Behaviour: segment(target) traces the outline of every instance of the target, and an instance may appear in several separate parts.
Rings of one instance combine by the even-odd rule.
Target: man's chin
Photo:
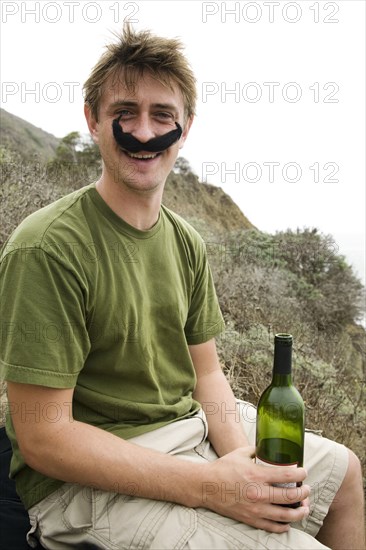
[[[116,182],[139,194],[144,195],[152,194],[160,189],[164,186],[165,181],[158,180],[154,179],[154,180],[139,178],[133,179],[135,178],[121,178]]]

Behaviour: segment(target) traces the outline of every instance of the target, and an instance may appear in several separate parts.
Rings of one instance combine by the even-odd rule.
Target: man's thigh
[[[274,535],[221,516],[203,508],[191,509],[175,504],[127,496],[69,484],[65,484],[57,493],[47,498],[40,504],[32,508],[30,516],[32,524],[38,527],[38,534],[43,545],[50,550],[63,550],[67,548],[98,548],[107,550],[128,549],[149,549],[153,550],[192,549],[231,549],[306,550],[318,550],[326,548],[309,535],[297,529],[293,529],[280,535]]]

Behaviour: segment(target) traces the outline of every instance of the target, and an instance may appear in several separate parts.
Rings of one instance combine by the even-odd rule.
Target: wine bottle
[[[291,466],[296,467],[303,466],[304,432],[304,404],[300,394],[292,383],[292,335],[282,333],[275,335],[273,372],[271,384],[265,389],[259,400],[257,411],[256,438],[256,463],[271,466]],[[274,484],[278,487],[296,487],[296,483],[288,483],[286,484]],[[294,503],[285,506],[298,507],[301,503]]]

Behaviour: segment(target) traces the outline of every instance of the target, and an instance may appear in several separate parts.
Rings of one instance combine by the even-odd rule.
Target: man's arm
[[[193,396],[201,405],[206,414],[209,428],[209,439],[219,457],[222,456],[240,447],[247,447],[249,443],[240,423],[240,412],[233,392],[221,368],[216,350],[215,339],[211,340],[202,344],[189,346],[190,352],[197,376],[197,384]],[[253,446],[250,451],[254,451]]]
[[[45,475],[68,482],[94,486],[102,490],[118,492],[147,498],[174,502],[193,508],[202,506],[255,527],[278,533],[288,530],[288,526],[277,522],[289,522],[301,520],[304,515],[303,508],[291,509],[271,505],[271,501],[280,504],[297,501],[299,497],[297,490],[289,491],[285,496],[280,488],[270,487],[273,483],[304,480],[306,473],[301,467],[294,472],[292,468],[262,468],[253,464],[247,447],[242,447],[211,463],[199,464],[138,446],[98,428],[72,419],[71,407],[73,390],[62,390],[39,386],[8,382],[8,394],[13,423],[21,453],[29,466]],[[57,422],[50,422],[42,412],[47,410],[50,403],[56,404],[62,413]],[[301,486],[302,499],[308,495],[309,487]],[[30,414],[24,415],[21,411],[40,411],[39,415]],[[240,485],[239,498],[232,488]],[[229,489],[229,494],[222,495],[222,487]]]
[[[32,468],[47,476],[64,481],[97,487],[103,490],[136,495],[147,498],[177,502],[192,507],[196,506],[200,498],[200,483],[204,468],[184,461],[178,461],[172,456],[138,446],[108,432],[88,424],[74,420],[72,416],[72,403],[73,389],[55,389],[40,386],[8,382],[9,409],[13,411],[12,420],[20,450],[26,463]],[[57,409],[60,413],[57,422],[48,420],[43,411],[47,411],[50,404],[57,405]]]

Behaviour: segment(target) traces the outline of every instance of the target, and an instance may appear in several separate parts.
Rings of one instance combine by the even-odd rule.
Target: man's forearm
[[[40,432],[39,442],[33,441],[27,450],[25,458],[29,466],[47,476],[65,481],[99,488],[99,489],[148,498],[176,502],[191,507],[201,506],[202,481],[204,477],[205,464],[199,465],[165,454],[136,445],[98,428],[76,421],[60,425],[57,430],[46,433]]]
[[[209,433],[208,437],[218,456],[222,456],[238,448],[249,444],[240,421],[240,410],[237,402],[229,384],[225,376],[222,371],[215,370],[200,377],[197,382],[197,386],[193,396],[201,403],[202,407],[206,414],[209,427]]]

